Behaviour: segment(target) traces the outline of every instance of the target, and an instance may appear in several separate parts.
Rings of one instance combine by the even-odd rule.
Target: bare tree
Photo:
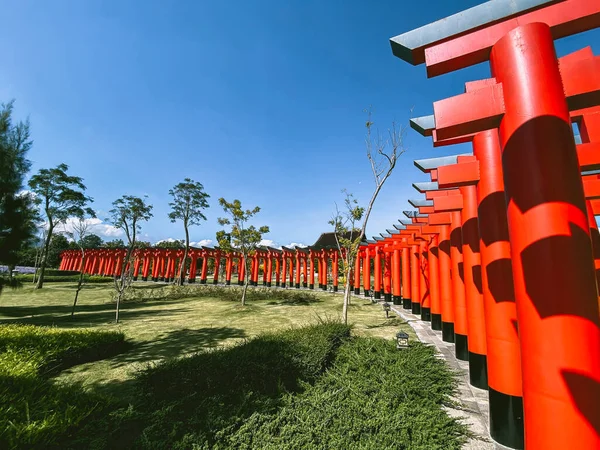
[[[345,276],[344,298],[342,315],[344,323],[347,323],[348,309],[351,296],[351,286],[350,282],[360,244],[365,235],[369,218],[376,200],[383,186],[394,170],[398,159],[405,151],[403,140],[407,127],[399,126],[394,122],[387,132],[387,137],[382,136],[378,131],[373,134],[373,126],[371,110],[366,111],[368,116],[365,124],[367,131],[365,141],[367,157],[369,161],[375,185],[373,192],[366,208],[359,206],[353,195],[346,190],[341,191],[345,194],[344,207],[341,211],[336,203],[335,211],[329,223],[333,226]]]
[[[90,223],[87,217],[82,216],[75,219],[75,220],[71,225],[71,231],[68,230],[65,223],[65,234],[73,240],[78,246],[81,253],[81,261],[79,269],[79,277],[72,306],[71,317],[73,317],[77,303],[78,297],[83,285],[84,279],[84,270],[86,262],[86,254],[84,246],[86,236],[89,236],[92,225]],[[95,217],[95,213],[89,217]]]
[[[133,266],[132,255],[136,244],[137,234],[140,230],[140,222],[149,220],[153,216],[152,212],[153,206],[145,203],[145,199],[129,195],[125,195],[113,202],[113,209],[109,210],[112,216],[111,221],[114,226],[124,231],[127,239],[128,244],[125,256],[122,261],[121,276],[115,278],[116,302],[116,312],[115,321],[119,323],[119,313],[120,303],[126,290],[129,288],[133,279]]]

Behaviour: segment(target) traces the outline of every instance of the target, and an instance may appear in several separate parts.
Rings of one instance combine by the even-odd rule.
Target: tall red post
[[[267,275],[266,284],[269,289],[272,285],[273,262],[273,257],[270,253],[269,255],[266,262],[266,273]]]
[[[295,282],[295,288],[298,289],[300,288],[301,270],[300,250],[296,250],[295,261],[296,265]]]
[[[354,268],[354,292],[355,296],[360,294],[361,274],[361,261],[360,248],[356,255],[355,263]]]
[[[410,249],[411,289],[411,299],[412,303],[411,306],[412,314],[421,314],[420,291],[420,263],[419,244],[413,244]]]
[[[392,302],[391,277],[392,268],[391,267],[391,252],[384,252],[383,255],[384,260],[383,275],[383,283],[384,297],[384,301],[388,302]]]
[[[314,285],[315,271],[314,262],[315,256],[312,250],[309,250],[309,289],[314,289]]]
[[[362,272],[363,270],[363,282],[364,296],[369,298],[371,287],[371,274],[370,253],[369,248],[370,247],[366,246],[362,249],[364,250]]]
[[[567,448],[575,443],[580,448],[600,448],[600,319],[589,227],[575,144],[573,140],[568,111],[550,29],[545,23],[531,23],[514,29],[494,45],[490,58],[493,74],[503,86],[506,113],[499,127],[507,206],[508,226],[510,238],[522,360],[526,448]]]
[[[402,257],[401,261],[402,267],[402,287],[403,309],[408,310],[412,308],[411,299],[411,283],[410,260],[411,256],[410,251],[408,247],[402,249]]]
[[[337,250],[333,252],[332,261],[332,268],[333,288],[333,292],[337,292],[339,288],[339,254]]]
[[[427,243],[422,239],[419,243],[419,287],[421,311],[421,320],[426,321],[430,321],[431,319],[430,293],[429,286],[428,254]]]
[[[202,284],[206,284],[207,280],[208,268],[208,255],[206,251],[203,252],[202,265],[200,279],[200,283]]]
[[[440,295],[439,272],[439,258],[438,235],[432,236],[429,244],[428,255],[429,281],[429,288],[431,303],[431,325],[432,329],[437,331],[442,330],[442,320]]]
[[[450,253],[452,269],[452,295],[454,302],[454,322],[455,344],[455,354],[458,359],[468,361],[469,356],[468,347],[468,338],[467,317],[463,268],[461,216],[459,211],[450,212],[451,216],[451,225],[450,242],[451,246]]]
[[[463,264],[464,281],[467,310],[467,319],[469,362],[469,375],[471,385],[483,389],[487,389],[487,353],[485,319],[482,290],[481,271],[481,263],[479,249],[479,229],[477,211],[477,191],[474,185],[459,187],[463,200],[463,207],[461,213],[462,226]]]
[[[401,286],[402,279],[401,276],[401,249],[394,249],[392,256],[392,299],[394,305],[400,305],[402,301]]]
[[[381,255],[381,250],[380,246],[376,245],[374,247],[373,259],[374,257],[374,299],[381,299],[382,285],[382,278]]]

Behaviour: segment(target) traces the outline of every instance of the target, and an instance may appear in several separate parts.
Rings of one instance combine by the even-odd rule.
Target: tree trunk
[[[39,271],[39,275],[37,283],[34,289],[42,289],[44,280],[44,275],[49,247],[53,229],[52,227],[49,227],[46,239],[44,246],[44,250],[41,259]]]
[[[346,275],[343,306],[342,317],[344,324],[348,324],[348,309],[350,302],[351,288],[350,277],[350,273],[352,269],[351,268],[347,271]]]
[[[127,286],[126,283],[126,276],[127,278],[126,270],[127,264],[129,261],[135,244],[135,240],[128,248],[127,252],[123,260],[122,264],[121,277],[118,286],[118,292],[116,304],[116,311],[115,322],[118,323],[119,321],[120,303]]]
[[[184,283],[185,275],[185,270],[189,249],[189,233],[187,225],[185,225],[185,233],[186,237],[184,255],[180,265],[178,280],[177,284],[181,287]]]
[[[72,308],[71,317],[75,316],[74,315],[79,293],[81,289],[83,282],[84,273],[85,261],[85,253],[83,249],[82,250],[82,258],[80,268],[80,274],[76,291]]]
[[[244,282],[242,294],[241,305],[245,306],[246,295],[248,287],[249,281],[249,276],[250,276],[248,264],[248,257],[244,255],[244,265],[245,267]]]

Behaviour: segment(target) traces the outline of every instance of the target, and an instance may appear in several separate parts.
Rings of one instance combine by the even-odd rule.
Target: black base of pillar
[[[391,293],[384,293],[384,301],[389,303],[392,302],[392,297]]]
[[[431,321],[431,313],[430,308],[421,307],[421,320],[424,321]]]
[[[513,396],[499,392],[489,387],[490,436],[497,442],[507,447],[518,450],[524,449],[523,397]]]
[[[188,279],[188,284],[194,284],[195,282],[195,278],[191,279]]]
[[[133,281],[137,281],[138,279],[137,275],[136,277],[135,275],[133,278]]]
[[[364,297],[370,297],[370,290],[364,290]]]
[[[200,284],[206,284],[207,280],[205,279],[201,279],[200,282]]]
[[[286,287],[286,283],[284,282],[283,281],[280,285],[280,287],[285,288]]]
[[[295,288],[298,289],[300,288],[300,283],[295,283]]]
[[[338,292],[338,286],[333,286],[333,290],[334,292]]]
[[[487,356],[471,352],[469,352],[469,372],[470,384],[475,387],[486,390],[488,389],[487,360]]]
[[[468,338],[466,335],[462,335],[455,332],[455,354],[456,358],[463,361],[469,361],[468,342]]]
[[[374,298],[377,299],[381,299],[381,292],[377,291],[374,291]]]
[[[214,279],[213,281],[213,285],[219,284],[218,283],[218,279]]]
[[[327,285],[322,285],[322,290],[327,291]]]
[[[313,290],[314,288],[314,284],[310,284],[309,287],[309,289]]]
[[[318,285],[318,289],[322,289],[322,285],[320,282]]]
[[[384,291],[383,287],[380,291],[380,292],[383,296],[384,293]]]
[[[263,286],[267,286],[267,282],[265,279],[262,284]]]
[[[354,294],[356,295],[360,295],[360,288],[354,288]]]
[[[412,314],[419,315],[421,312],[421,307],[420,303],[416,302],[412,302],[411,305],[411,310]]]
[[[303,282],[302,285],[303,288],[307,288],[307,283],[305,282]]]
[[[231,285],[231,280],[226,280],[226,285]]]
[[[165,280],[165,278],[164,277],[160,277],[159,280],[159,281],[164,282]]]
[[[442,318],[441,314],[431,314],[431,326],[432,330],[434,330],[438,331],[442,330]]]
[[[238,285],[241,286],[243,286],[244,282],[242,281],[238,281]]]
[[[278,287],[280,287],[280,282],[276,282],[275,286]]]
[[[148,277],[142,277],[142,281],[147,282],[148,281]]]
[[[266,287],[270,288],[271,286],[271,282],[266,282]]]
[[[403,309],[408,310],[410,310],[412,307],[412,303],[410,298],[403,298]]]
[[[394,306],[395,305],[401,305],[402,303],[402,297],[400,296],[393,296],[392,298]]]
[[[454,343],[455,341],[454,327],[454,323],[450,322],[442,322],[442,340],[445,342]]]
[[[156,277],[152,277],[152,281],[155,282],[159,281],[158,280],[158,278]]]

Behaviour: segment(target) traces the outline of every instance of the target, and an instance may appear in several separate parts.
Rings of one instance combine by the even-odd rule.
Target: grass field
[[[210,298],[187,298],[175,300],[154,300],[146,302],[124,302],[121,308],[120,324],[113,323],[115,306],[111,299],[111,286],[104,284],[87,284],[80,294],[75,317],[71,319],[70,314],[75,284],[63,283],[47,283],[43,289],[38,291],[27,285],[22,289],[14,291],[6,290],[0,298],[0,323],[21,323],[69,328],[85,328],[120,331],[124,333],[130,346],[128,351],[103,360],[79,365],[63,371],[56,380],[80,383],[96,391],[114,395],[124,401],[128,401],[135,372],[151,362],[193,353],[209,347],[226,346],[263,333],[316,322],[320,318],[340,318],[342,295],[315,291],[315,300],[299,303],[286,301],[260,300],[250,302],[243,308],[236,302]],[[374,305],[367,299],[354,298],[349,311],[349,320],[354,326],[353,333],[390,339],[402,328],[414,337],[411,328],[398,319],[386,319],[381,307]],[[159,288],[161,284],[137,283],[138,288]]]

